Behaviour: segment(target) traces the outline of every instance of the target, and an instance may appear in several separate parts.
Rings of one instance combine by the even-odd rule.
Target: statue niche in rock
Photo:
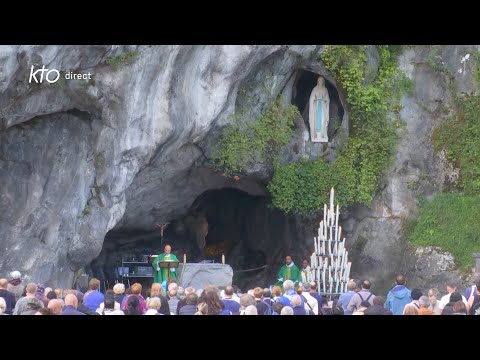
[[[317,81],[317,85],[312,90],[309,101],[309,114],[310,136],[312,142],[328,142],[328,133],[327,135],[329,116],[329,105],[330,101],[327,88],[325,86],[325,79],[320,76]]]

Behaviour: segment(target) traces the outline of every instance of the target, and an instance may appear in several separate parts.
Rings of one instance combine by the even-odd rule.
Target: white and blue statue
[[[321,75],[318,79],[317,84],[313,89],[309,101],[309,114],[310,136],[312,142],[328,142],[328,132],[327,134],[329,117],[329,103],[330,101],[328,91],[325,86],[325,80]]]

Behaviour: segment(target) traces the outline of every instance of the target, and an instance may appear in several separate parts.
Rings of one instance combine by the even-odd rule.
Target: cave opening
[[[292,97],[292,104],[298,107],[301,114],[308,129],[310,129],[309,118],[309,101],[310,95],[317,82],[320,75],[303,69],[298,71],[293,88]],[[344,114],[344,109],[341,103],[338,91],[332,83],[325,78],[325,84],[330,98],[329,111],[328,136],[331,140],[337,133],[341,126]]]
[[[206,261],[220,263],[225,254],[225,263],[230,265],[234,271],[233,283],[243,289],[250,286],[265,286],[274,282],[286,252],[295,253],[304,236],[299,236],[296,217],[271,208],[268,197],[264,195],[253,195],[238,189],[225,187],[225,188],[207,190],[195,199],[186,213],[168,222],[161,239],[159,228],[133,232],[117,229],[107,234],[102,252],[87,268],[90,276],[94,276],[102,280],[104,288],[108,288],[118,281],[123,281],[118,268],[122,268],[122,255],[138,262],[146,254],[159,254],[167,243],[172,245],[172,251],[182,261],[184,253],[188,263]],[[137,281],[149,287],[153,279],[146,277]],[[129,270],[133,270],[133,264]]]

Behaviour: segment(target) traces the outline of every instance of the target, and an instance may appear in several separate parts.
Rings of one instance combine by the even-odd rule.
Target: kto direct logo
[[[60,77],[60,73],[59,71],[55,69],[51,69],[51,70],[45,68],[45,65],[42,66],[42,68],[38,69],[34,72],[34,67],[32,64],[31,68],[29,80],[29,83],[31,83],[33,79],[35,83],[42,83],[44,79],[49,83],[55,83]],[[39,80],[37,77],[39,72],[40,76]]]

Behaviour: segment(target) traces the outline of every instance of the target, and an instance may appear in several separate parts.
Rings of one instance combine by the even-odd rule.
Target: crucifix
[[[164,223],[166,224],[156,224],[157,227],[160,228],[161,242],[161,249],[163,249],[163,238],[164,230],[165,230],[169,223]]]

